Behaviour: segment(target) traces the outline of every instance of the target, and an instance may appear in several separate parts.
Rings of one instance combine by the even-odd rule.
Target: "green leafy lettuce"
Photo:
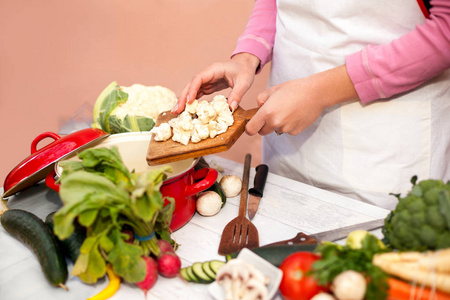
[[[83,226],[87,228],[87,236],[80,250],[80,255],[74,265],[73,273],[86,283],[93,283],[105,275],[107,263],[112,265],[114,272],[129,282],[141,282],[145,277],[145,262],[142,255],[159,254],[158,237],[171,241],[169,228],[175,204],[172,198],[162,196],[160,189],[167,172],[171,171],[168,166],[138,174],[130,172],[124,164],[116,147],[110,149],[106,148],[88,149],[78,154],[80,161],[67,161],[61,162],[63,171],[59,180],[60,184],[60,194],[63,204],[62,208],[55,214],[54,219],[55,223],[54,232],[61,240],[70,236],[74,229],[75,219]],[[147,237],[152,237],[145,241],[135,240],[132,244],[125,242],[129,237],[121,231],[124,227],[131,228],[136,236]]]

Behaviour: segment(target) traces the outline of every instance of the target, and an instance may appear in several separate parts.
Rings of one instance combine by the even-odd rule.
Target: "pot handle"
[[[210,168],[201,168],[203,169],[196,170],[193,176],[195,181],[197,181],[192,185],[190,185],[186,187],[185,196],[188,197],[194,195],[203,191],[207,189],[213,185],[217,179],[218,175],[218,171],[216,169]]]
[[[31,152],[32,154],[36,152],[37,152],[37,146],[39,142],[48,137],[53,138],[55,141],[61,138],[60,137],[58,134],[51,132],[44,132],[36,137],[32,142],[31,145]]]
[[[61,185],[57,184],[55,178],[56,172],[54,169],[46,176],[45,181],[46,185],[51,189],[57,192],[59,192],[60,186]]]

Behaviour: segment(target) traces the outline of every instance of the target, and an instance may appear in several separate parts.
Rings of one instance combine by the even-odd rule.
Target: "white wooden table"
[[[259,209],[253,221],[259,231],[260,245],[292,238],[300,231],[309,234],[385,217],[390,211],[322,190],[270,173],[269,174]],[[107,280],[103,280],[94,285],[83,284],[77,277],[70,275],[67,282],[68,292],[60,288],[53,288],[46,280],[36,258],[30,249],[11,236],[0,225],[0,300],[51,300],[55,299],[74,300],[86,299],[100,291],[108,284]],[[211,217],[203,217],[196,214],[188,224],[172,234],[173,238],[181,245],[177,252],[181,259],[183,268],[197,261],[217,259],[224,260],[217,252],[222,230],[227,223],[238,215],[239,196],[229,199],[218,215]],[[58,209],[61,205],[58,195],[41,183],[9,198],[8,204],[9,208],[21,208],[32,212],[44,219],[47,214]],[[149,291],[147,299],[169,300],[174,299],[213,299],[208,292],[208,285],[191,283],[186,283],[177,278],[169,279],[160,276],[155,286]],[[243,165],[217,156],[209,156],[205,158],[212,165],[216,164],[224,168],[224,174],[232,174],[242,177]],[[133,285],[123,283],[117,293],[110,299],[114,300],[145,299],[143,292]],[[253,168],[250,173],[250,188],[252,185],[255,172]],[[377,236],[381,237],[381,231],[373,231]],[[73,265],[69,263],[69,273]],[[4,190],[0,189],[0,195]]]

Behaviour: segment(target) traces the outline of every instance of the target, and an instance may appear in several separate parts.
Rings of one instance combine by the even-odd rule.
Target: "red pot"
[[[205,168],[198,170],[194,169],[199,159],[189,159],[168,164],[172,167],[173,171],[163,183],[161,187],[161,192],[163,196],[172,197],[175,201],[175,208],[170,227],[173,231],[177,230],[190,221],[196,211],[196,203],[197,194],[207,189],[213,185],[217,178],[218,174],[217,170],[210,168]],[[113,134],[99,143],[94,147],[106,147],[117,146],[122,159],[129,170],[135,170],[135,172],[141,172],[149,169],[162,167],[160,166],[150,166],[147,164],[146,157],[150,140],[150,134],[146,132],[132,132],[134,133]],[[62,171],[60,165],[56,163],[54,172],[50,173],[46,178],[46,185],[55,191],[59,191],[59,187],[55,182],[55,173],[58,177]],[[65,159],[78,159],[75,154]]]
[[[197,163],[199,159],[196,159],[195,164],[187,171],[177,177],[164,181],[161,190],[162,195],[175,198],[175,208],[170,227],[174,231],[180,228],[187,223],[192,218],[196,211],[196,202],[197,194],[207,189],[213,185],[217,178],[218,174],[217,170],[210,168],[204,168],[199,170],[195,170],[194,167]]]

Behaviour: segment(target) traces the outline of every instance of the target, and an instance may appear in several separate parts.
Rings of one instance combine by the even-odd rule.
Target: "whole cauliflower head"
[[[431,179],[422,181],[416,184],[416,177],[412,177],[413,189],[404,197],[397,195],[399,201],[394,211],[389,214],[385,221],[385,224],[382,230],[385,238],[385,243],[388,243],[392,248],[402,250],[415,250],[419,251],[439,249],[450,247],[450,181],[446,185],[440,180]]]
[[[177,102],[177,98],[174,92],[165,87],[159,86],[145,86],[141,84],[134,84],[130,86],[120,86],[114,81],[107,86],[98,97],[95,103],[93,111],[93,120],[92,127],[101,129],[111,134],[138,131],[148,131],[152,129],[155,124],[155,120],[160,113],[171,109]]]
[[[161,112],[167,111],[172,109],[178,100],[174,92],[166,87],[160,86],[145,86],[141,84],[134,84],[130,86],[122,86],[121,90],[128,94],[128,100],[122,104],[120,104],[115,112],[118,117],[123,117],[133,111],[135,115],[143,115],[151,118],[155,121]]]

